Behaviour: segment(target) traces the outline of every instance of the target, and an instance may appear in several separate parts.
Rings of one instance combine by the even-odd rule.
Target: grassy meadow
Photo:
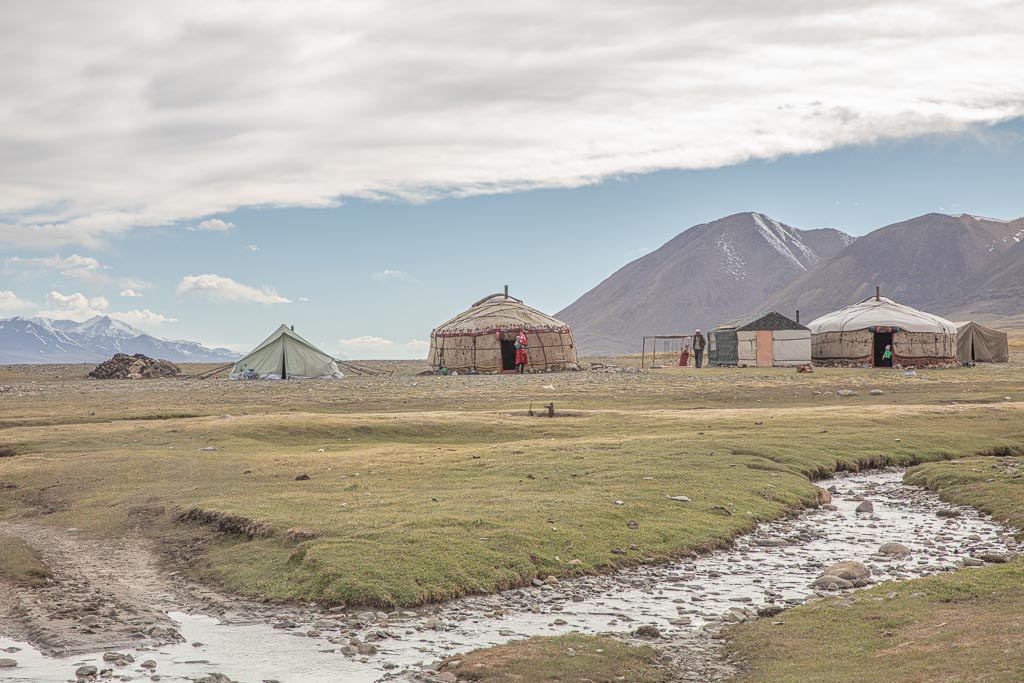
[[[408,606],[525,584],[536,576],[568,576],[679,556],[727,544],[734,535],[817,500],[810,480],[840,468],[917,463],[1024,446],[1024,376],[1019,365],[921,372],[912,379],[897,371],[819,370],[809,376],[785,369],[662,369],[639,374],[572,373],[530,376],[420,377],[400,363],[394,376],[326,382],[232,382],[221,380],[100,381],[82,379],[86,366],[9,367],[0,371],[0,443],[17,454],[0,460],[0,517],[29,516],[37,523],[76,528],[98,537],[141,533],[156,539],[196,577],[245,595],[353,605]],[[178,514],[195,509],[212,522],[227,514],[260,530],[253,536],[213,533],[213,526],[179,522]],[[526,409],[554,401],[558,418],[529,417]],[[857,396],[837,397],[838,389],[853,389]],[[688,495],[689,504],[666,498]]]

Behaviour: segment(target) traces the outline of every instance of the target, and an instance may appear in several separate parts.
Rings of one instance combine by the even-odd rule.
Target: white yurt
[[[940,367],[957,365],[957,341],[955,324],[939,316],[912,308],[877,294],[869,298],[818,318],[808,324],[811,333],[812,359],[815,364],[854,367]],[[891,348],[891,358],[885,358],[886,345]]]

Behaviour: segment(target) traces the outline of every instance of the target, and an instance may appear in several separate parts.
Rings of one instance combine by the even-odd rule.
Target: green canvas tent
[[[275,332],[252,351],[236,363],[230,375],[230,379],[291,379],[340,378],[344,376],[340,371],[333,357],[323,352],[297,334],[288,325],[281,325]]]

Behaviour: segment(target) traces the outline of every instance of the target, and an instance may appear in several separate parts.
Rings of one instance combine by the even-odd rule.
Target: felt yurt
[[[957,358],[961,363],[992,362],[1004,363],[1009,361],[1008,338],[1007,333],[987,327],[973,321],[955,322],[957,330]]]
[[[431,334],[429,362],[434,370],[464,372],[471,371],[487,373],[516,371],[515,341],[521,331],[525,333],[528,343],[528,360],[527,371],[558,371],[579,369],[577,351],[570,327],[565,323],[528,306],[522,300],[509,296],[507,286],[504,293],[492,294],[476,302],[467,310],[438,326]]]
[[[854,367],[938,367],[958,365],[956,354],[956,325],[942,317],[915,309],[881,296],[877,292],[874,296],[818,318],[808,324],[811,333],[812,359],[815,364]],[[886,359],[885,348],[891,347],[891,357]]]
[[[230,379],[323,379],[343,377],[334,358],[330,355],[320,350],[296,333],[292,327],[281,325],[278,329],[252,351],[235,364],[230,375]]]
[[[781,314],[773,311],[754,314],[719,326],[708,334],[708,363],[714,366],[763,367],[779,367],[803,365],[811,363],[811,336],[808,328]]]

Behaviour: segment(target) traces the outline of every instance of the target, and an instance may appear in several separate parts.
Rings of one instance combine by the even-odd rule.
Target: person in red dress
[[[517,374],[523,374],[525,371],[525,367],[528,363],[528,341],[526,337],[525,332],[521,330],[515,343],[516,353],[516,370]]]

